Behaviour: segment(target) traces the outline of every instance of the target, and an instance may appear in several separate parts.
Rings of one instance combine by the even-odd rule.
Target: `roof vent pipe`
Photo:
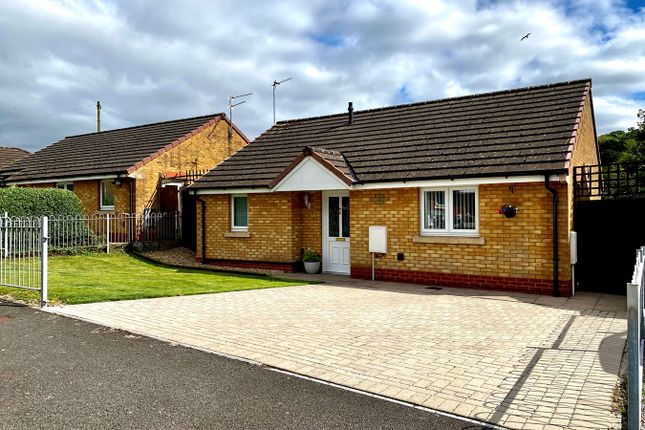
[[[353,102],[348,102],[348,124],[353,124],[354,120],[354,115]]]

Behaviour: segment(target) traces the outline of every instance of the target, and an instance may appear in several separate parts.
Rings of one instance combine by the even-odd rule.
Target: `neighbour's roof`
[[[13,147],[8,147],[0,146],[0,168],[7,166],[17,161],[26,157],[31,154],[30,152],[21,148]]]
[[[360,111],[355,111],[353,124],[349,124],[347,113],[280,122],[193,184],[192,189],[271,187],[307,146],[329,151],[342,159],[359,183],[487,176],[505,176],[559,172],[566,168],[571,149],[570,145],[579,121],[582,104],[591,87],[591,80],[581,80]]]
[[[7,178],[8,183],[15,181],[99,175],[130,173],[137,168],[198,132],[224,118],[223,113],[175,120],[67,137],[35,153],[11,167],[13,172],[19,166],[19,171]]]

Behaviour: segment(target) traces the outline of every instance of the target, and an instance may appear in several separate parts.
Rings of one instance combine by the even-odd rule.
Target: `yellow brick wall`
[[[138,214],[146,208],[159,208],[159,197],[157,193],[161,172],[168,171],[201,170],[210,170],[243,147],[247,143],[234,129],[230,147],[228,143],[228,124],[225,120],[205,129],[173,148],[144,165],[131,174],[136,180],[135,203],[135,210]]]
[[[303,206],[301,211],[302,215],[302,230],[301,247],[306,249],[308,248],[322,254],[322,192],[308,192],[311,204],[309,209]],[[301,196],[304,202],[304,192]]]
[[[77,181],[73,182],[74,192],[81,201],[87,214],[99,212],[122,213],[130,213],[130,189],[126,180],[119,185],[115,185],[114,189],[115,197],[115,209],[112,211],[100,211],[100,180],[91,180],[89,181]]]
[[[480,185],[479,189],[480,205],[480,234],[484,239],[485,245],[414,243],[413,238],[419,236],[420,230],[419,188],[358,191],[350,192],[351,220],[351,267],[370,267],[371,255],[368,251],[368,226],[373,225],[388,225],[388,253],[377,261],[377,268],[475,275],[544,279],[552,279],[552,245],[551,196],[542,183],[522,184]],[[570,280],[567,221],[567,204],[559,204],[560,280]],[[497,212],[507,202],[519,207],[520,211],[516,217],[509,219]],[[557,187],[561,202],[566,202],[567,187],[560,183]],[[405,261],[397,261],[398,252],[405,253]]]
[[[99,211],[100,181],[78,181],[73,183],[74,188],[74,192],[81,201],[83,205],[86,214],[90,214]],[[115,203],[116,205],[116,198]]]
[[[231,230],[231,209],[230,195],[218,195],[200,196],[205,201],[206,211],[206,258],[211,259],[225,259],[291,263],[296,261],[300,249],[294,249],[294,239],[296,226],[298,219],[294,219],[293,202],[291,193],[248,194],[248,232],[250,237],[226,237]],[[201,232],[201,205],[197,201],[197,256],[201,258],[202,241]]]
[[[321,218],[321,192],[308,193],[311,197],[311,206],[308,210],[304,203],[304,192],[286,193],[266,193],[248,194],[248,229],[249,237],[230,237],[231,217],[230,195],[220,195],[202,196],[206,206],[206,259],[218,259],[292,263],[300,261],[302,248],[309,248],[321,252],[322,235]],[[197,256],[201,258],[201,205],[197,202]]]
[[[574,181],[574,167],[577,166],[599,164],[597,148],[597,138],[594,128],[594,120],[591,108],[591,98],[587,96],[584,106],[578,130],[578,136],[571,156],[569,170],[569,179],[568,208],[569,229],[573,230],[573,219],[574,195],[573,191]]]

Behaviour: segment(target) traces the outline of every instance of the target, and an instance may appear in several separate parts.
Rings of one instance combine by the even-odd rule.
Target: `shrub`
[[[50,216],[49,225],[50,250],[54,252],[63,252],[73,254],[80,250],[101,249],[104,245],[102,239],[93,232],[82,218],[84,214],[82,204],[76,195],[70,191],[52,188],[30,188],[11,187],[7,188],[0,188],[0,216],[7,212],[10,217],[33,217]]]
[[[30,188],[10,187],[8,188],[0,188],[0,214],[7,212],[9,216],[83,216],[83,209],[81,201],[72,192],[64,190],[52,188]]]
[[[321,257],[319,253],[313,250],[309,249],[308,249],[304,252],[303,257],[303,262],[319,262],[321,261]]]

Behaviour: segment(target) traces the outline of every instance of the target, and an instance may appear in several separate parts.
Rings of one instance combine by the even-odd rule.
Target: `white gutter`
[[[4,181],[8,185],[23,185],[40,184],[62,182],[71,182],[80,181],[95,180],[112,179],[116,179],[120,177],[117,175],[95,175],[93,176],[65,177],[63,178],[54,178],[34,180]]]
[[[524,176],[491,177],[448,179],[426,180],[419,180],[384,182],[380,182],[361,184],[354,184],[349,187],[350,190],[358,190],[404,188],[447,187],[445,186],[469,186],[491,184],[522,183],[544,183],[544,176],[540,175],[526,175]],[[193,191],[194,194],[201,195],[240,194],[265,193],[276,192],[276,186],[272,189],[266,188],[235,188],[213,189],[198,189]],[[551,175],[549,180],[554,182],[567,181],[569,175]],[[306,189],[298,190],[289,190],[292,191],[313,191],[310,186]]]
[[[381,189],[389,188],[432,187],[461,186],[469,186],[491,184],[522,183],[544,183],[544,176],[534,175],[529,176],[490,177],[476,178],[442,179],[434,180],[421,180],[401,181],[355,184],[350,188],[354,190]],[[560,182],[560,175],[550,175],[550,181]]]

